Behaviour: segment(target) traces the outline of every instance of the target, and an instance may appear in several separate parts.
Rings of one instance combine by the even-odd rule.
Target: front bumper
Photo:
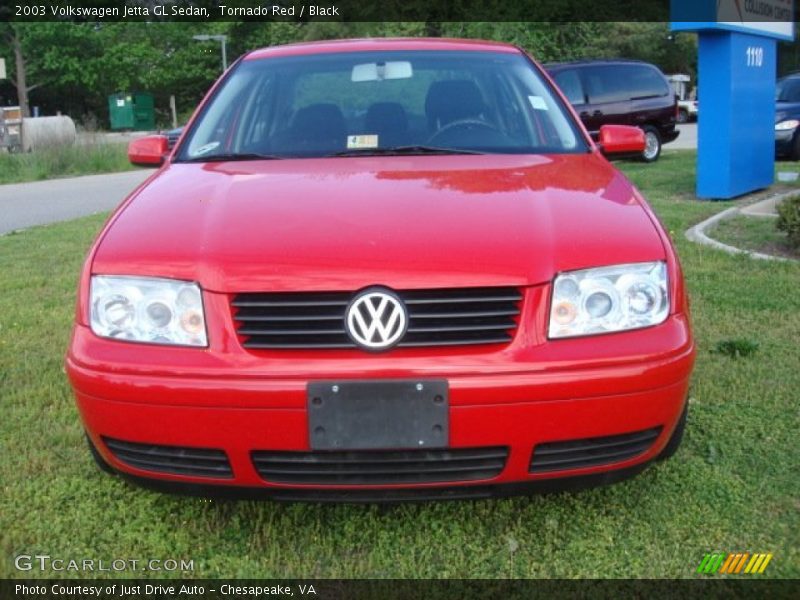
[[[662,326],[598,337],[533,344],[535,351],[519,350],[532,342],[521,329],[514,344],[501,350],[476,354],[455,352],[436,356],[423,351],[392,358],[362,355],[353,361],[338,357],[325,359],[309,352],[308,359],[243,361],[233,370],[214,349],[204,350],[135,345],[100,339],[84,326],[76,326],[66,365],[86,432],[111,467],[129,476],[203,489],[207,486],[294,496],[322,490],[335,499],[378,498],[379,494],[409,490],[433,496],[455,489],[458,497],[518,488],[504,484],[538,484],[548,488],[557,480],[600,484],[636,471],[661,453],[684,408],[694,356],[694,347],[685,315],[672,315]],[[507,461],[499,474],[488,479],[391,485],[301,485],[270,482],[260,477],[251,458],[254,451],[310,451],[305,391],[309,380],[443,378],[449,383],[449,448],[508,447]],[[589,467],[530,473],[532,452],[537,444],[624,434],[661,427],[656,440],[643,452],[625,460]],[[225,477],[184,475],[137,468],[119,460],[106,443],[107,438],[135,443],[223,450],[233,472]],[[233,355],[236,340],[226,340]],[[263,362],[266,368],[250,368]]]
[[[797,129],[791,129],[787,130],[775,130],[775,153],[777,157],[783,157],[790,156],[792,153],[794,144],[794,140]]]
[[[662,143],[665,144],[670,143],[674,141],[678,138],[680,134],[680,130],[674,127],[662,130],[661,131]]]

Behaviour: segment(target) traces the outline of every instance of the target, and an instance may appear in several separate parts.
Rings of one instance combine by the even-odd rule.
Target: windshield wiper
[[[479,151],[464,149],[439,147],[423,145],[408,145],[406,146],[400,146],[380,148],[371,148],[351,149],[337,152],[326,155],[330,157],[353,156],[401,155],[476,155],[486,154]]]
[[[281,156],[267,154],[253,153],[222,153],[218,154],[204,155],[188,158],[177,162],[214,162],[237,161],[264,160],[277,160],[285,158]]]

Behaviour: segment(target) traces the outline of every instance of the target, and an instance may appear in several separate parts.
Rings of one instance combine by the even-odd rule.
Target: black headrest
[[[368,109],[365,118],[365,127],[368,132],[403,132],[407,130],[408,126],[408,118],[406,112],[401,104],[393,102],[379,102],[371,105]]]
[[[318,140],[336,138],[341,138],[343,143],[346,135],[346,124],[342,113],[337,105],[330,103],[317,103],[302,108],[297,111],[292,120],[292,134],[302,138]]]
[[[430,126],[434,128],[439,127],[456,120],[475,117],[479,116],[486,108],[478,86],[472,80],[449,80],[434,82],[429,88],[426,99],[426,112]]]

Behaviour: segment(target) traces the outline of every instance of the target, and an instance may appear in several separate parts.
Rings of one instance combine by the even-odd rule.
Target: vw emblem
[[[346,329],[352,340],[360,346],[369,350],[385,350],[399,342],[406,332],[408,323],[406,310],[400,298],[388,290],[372,288],[363,292],[356,296],[349,306],[346,313]]]

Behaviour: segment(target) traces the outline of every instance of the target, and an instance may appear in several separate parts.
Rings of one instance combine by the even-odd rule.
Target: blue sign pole
[[[700,111],[698,123],[697,196],[706,199],[730,199],[771,185],[774,180],[774,143],[776,41],[772,39],[735,32],[713,31],[700,31],[699,38],[698,76],[700,84],[698,96]]]
[[[697,196],[706,199],[730,199],[771,185],[774,181],[775,135],[776,39],[794,40],[793,0],[761,0],[757,3],[734,0],[671,0],[672,31],[693,31],[698,33],[698,96],[699,104],[698,125]]]

